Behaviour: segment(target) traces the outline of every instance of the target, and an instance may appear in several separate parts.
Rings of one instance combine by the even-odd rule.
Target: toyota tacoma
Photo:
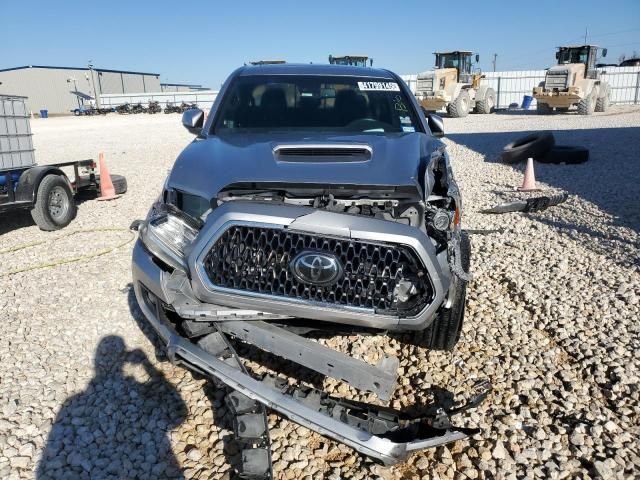
[[[397,359],[387,356],[375,366],[330,349],[304,336],[311,331],[411,332],[427,349],[451,350],[459,338],[463,320],[470,244],[461,229],[461,198],[443,141],[443,121],[435,115],[426,115],[404,82],[396,74],[382,69],[335,65],[266,65],[240,67],[226,80],[207,118],[198,108],[185,111],[182,124],[197,137],[178,156],[159,197],[145,220],[135,225],[140,235],[133,252],[133,275],[136,298],[144,314],[164,342],[171,360],[211,377],[231,391],[231,408],[236,414],[236,435],[253,445],[243,452],[243,476],[261,475],[269,462],[268,433],[262,417],[265,406],[296,422],[342,442],[388,465],[417,450],[465,438],[476,431],[452,426],[448,417],[480,402],[488,389],[483,386],[467,406],[427,410],[422,416],[331,397],[310,387],[294,387],[274,377],[255,377],[244,367],[232,345],[242,341],[378,396],[381,401],[389,400],[396,382]]]

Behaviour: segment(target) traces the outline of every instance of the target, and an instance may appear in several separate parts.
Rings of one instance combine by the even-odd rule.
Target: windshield
[[[559,51],[559,64],[573,64],[582,63],[586,64],[588,59],[588,48],[581,48],[579,49],[564,49]]]
[[[380,133],[393,132],[414,132],[419,129],[415,111],[398,83],[389,80],[363,77],[270,75],[238,77],[225,95],[215,127],[216,134],[231,133],[277,131],[305,131],[338,133],[351,132]]]

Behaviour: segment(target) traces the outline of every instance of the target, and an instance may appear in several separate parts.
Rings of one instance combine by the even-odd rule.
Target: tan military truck
[[[496,105],[496,95],[494,90],[488,86],[480,83],[482,76],[480,72],[472,72],[472,51],[452,51],[450,52],[435,52],[436,61],[434,70],[421,73],[417,76],[416,97],[424,109],[428,112],[433,112],[446,107],[447,111],[451,117],[463,117],[468,115],[470,111],[484,114],[491,113]],[[476,64],[480,59],[476,53],[475,58]]]
[[[582,115],[591,115],[594,111],[601,112],[607,111],[610,105],[611,89],[608,83],[600,79],[600,73],[596,68],[596,60],[599,47],[592,45],[585,45],[581,46],[566,46],[558,47],[556,57],[558,64],[548,69],[544,81],[533,89],[533,96],[537,102],[537,113],[542,114],[548,114],[554,111],[565,112],[572,106],[577,105],[578,113]],[[602,57],[606,57],[607,49],[602,49]]]

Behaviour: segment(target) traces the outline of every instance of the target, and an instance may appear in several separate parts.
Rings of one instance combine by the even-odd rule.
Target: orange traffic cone
[[[518,189],[521,191],[533,191],[537,190],[536,185],[534,170],[533,158],[528,158],[522,186]]]
[[[99,153],[100,186],[101,196],[96,199],[102,201],[107,200],[111,200],[119,197],[120,196],[115,194],[115,189],[111,180],[109,172],[105,162],[103,153]]]

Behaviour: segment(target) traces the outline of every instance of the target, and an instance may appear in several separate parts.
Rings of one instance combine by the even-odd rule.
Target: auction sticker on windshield
[[[358,88],[363,91],[400,91],[399,85],[394,82],[376,82],[371,81],[367,82],[358,82]]]

